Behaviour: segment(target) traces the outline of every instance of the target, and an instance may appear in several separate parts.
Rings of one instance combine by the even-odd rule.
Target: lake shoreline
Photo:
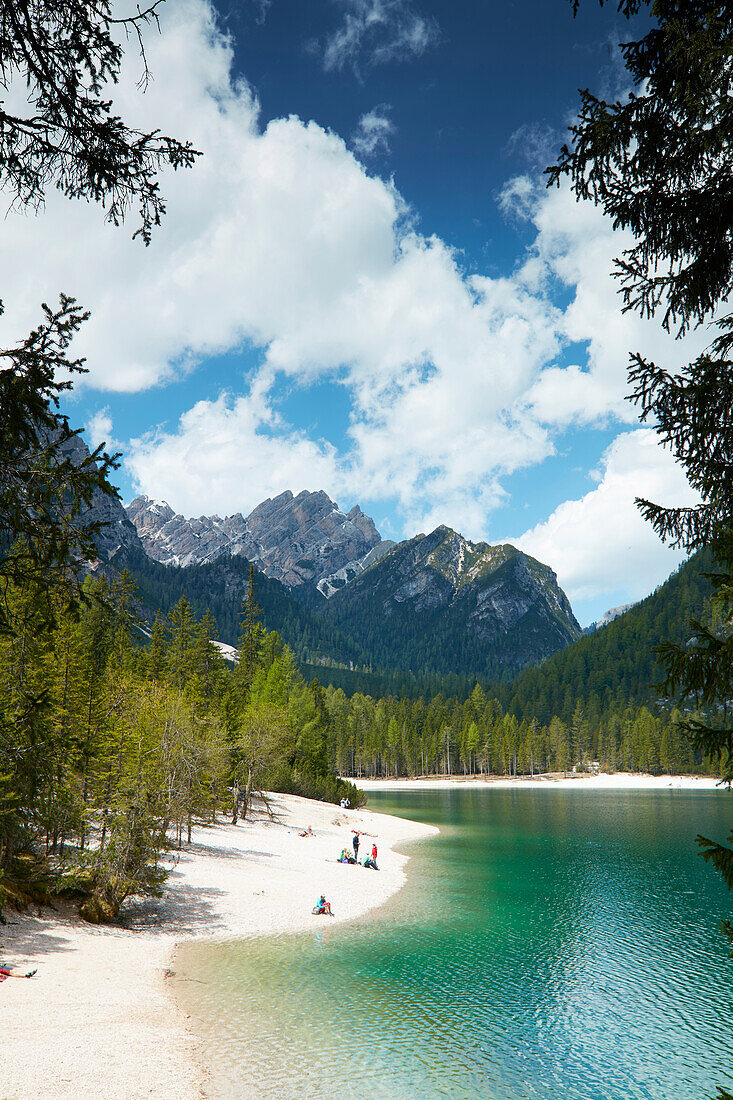
[[[561,772],[530,777],[504,777],[448,776],[386,779],[348,778],[368,795],[369,791],[463,789],[471,788],[484,790],[505,789],[649,790],[686,790],[690,791],[711,790],[726,790],[715,777],[703,776],[654,776],[645,774],[619,772],[599,775],[580,774],[563,776]]]
[[[405,884],[408,858],[394,847],[439,832],[434,827],[366,810],[344,811],[335,806],[293,796],[272,795],[273,820],[260,808],[252,822],[195,828],[191,843],[180,850],[161,899],[137,900],[125,906],[121,925],[97,927],[85,923],[67,906],[18,914],[6,911],[7,924],[0,926],[2,964],[39,968],[32,981],[10,979],[0,985],[0,1027],[6,1040],[1,1100],[167,1100],[199,1100],[206,1095],[206,1063],[194,1025],[177,1006],[169,979],[177,945],[195,940],[227,940],[309,929],[327,921],[329,928],[360,916],[382,905]],[[380,872],[338,863],[340,849],[350,846],[353,829],[376,835]],[[311,909],[321,891],[332,901],[335,917],[312,916]],[[372,847],[372,835],[366,835],[361,845]],[[313,836],[301,836],[312,825]]]
[[[343,927],[340,935],[311,933],[180,949],[176,967],[179,1001],[197,1021],[211,1067],[210,1100],[295,1100],[335,1095],[390,1100],[428,1100],[437,1095],[479,1100],[522,1097],[615,1100],[713,1095],[716,1083],[727,1084],[731,1050],[729,961],[718,921],[729,909],[725,886],[700,857],[695,835],[725,836],[731,800],[708,790],[644,790],[492,789],[458,787],[385,790],[370,794],[372,806],[437,824],[442,831],[438,841],[413,846],[406,888],[370,917]],[[718,1006],[719,1040],[707,1061],[708,1039],[688,1023]]]

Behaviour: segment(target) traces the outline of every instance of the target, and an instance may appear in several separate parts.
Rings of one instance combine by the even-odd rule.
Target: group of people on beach
[[[360,839],[361,833],[357,830],[352,830],[353,835],[352,839],[353,857],[345,846],[342,850],[337,862],[355,865],[360,865],[366,868],[378,870],[377,862],[378,851],[376,842],[373,843],[370,854],[366,856],[360,864],[359,857]],[[322,893],[313,909],[313,915],[334,915],[330,904]]]
[[[338,861],[342,863],[355,864],[359,864],[360,833],[353,829],[352,847],[353,845],[353,857],[345,847],[342,851]],[[370,855],[366,856],[361,865],[371,869],[378,870],[377,861],[378,852],[376,843],[373,843]]]

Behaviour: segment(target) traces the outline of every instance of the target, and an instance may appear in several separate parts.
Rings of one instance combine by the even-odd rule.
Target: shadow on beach
[[[59,928],[57,913],[48,918],[41,916],[30,917],[26,914],[21,914],[15,919],[8,914],[7,924],[0,927],[0,942],[4,948],[16,955],[31,956],[41,956],[56,952],[73,950],[74,945],[69,938],[63,935],[63,928]]]
[[[192,842],[176,852],[176,865],[186,862],[192,858],[200,855],[223,859],[238,859],[244,856],[262,856],[274,858],[274,853],[259,850],[231,848],[206,844],[198,842]],[[176,872],[174,867],[168,881],[174,876]]]
[[[163,898],[133,898],[123,908],[117,926],[131,931],[179,935],[205,932],[215,932],[225,926],[217,914],[211,899],[223,896],[227,891],[212,887],[199,887],[180,884],[171,881],[176,875],[175,871],[170,875]]]

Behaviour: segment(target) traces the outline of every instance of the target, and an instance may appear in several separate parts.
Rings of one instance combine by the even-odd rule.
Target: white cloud
[[[286,340],[327,303],[353,291],[360,278],[368,278],[389,266],[404,205],[391,184],[369,176],[338,136],[293,117],[275,120],[261,131],[256,100],[246,84],[231,82],[231,44],[217,31],[212,11],[203,0],[183,0],[162,10],[162,35],[150,35],[146,48],[155,79],[144,97],[137,92],[138,63],[134,55],[114,101],[122,116],[144,128],[155,124],[165,132],[187,136],[205,154],[190,171],[165,174],[162,184],[169,212],[147,250],[127,232],[104,224],[98,207],[68,201],[53,191],[38,219],[11,214],[4,223],[2,246],[6,266],[14,269],[13,293],[6,293],[4,325],[20,334],[36,322],[40,300],[53,300],[61,288],[73,294],[93,312],[74,346],[78,354],[86,354],[90,373],[83,384],[132,393],[187,372],[201,359],[249,340],[262,347]]]
[[[194,419],[183,418],[175,431],[133,446],[130,465],[141,488],[182,508],[184,499],[208,499],[209,467],[202,483],[196,457],[202,448],[211,451],[206,463],[219,465],[217,508],[240,509],[239,485],[257,482],[254,470],[265,471],[257,459],[260,429],[279,438],[268,443],[269,451],[290,446],[291,430],[276,421],[271,387],[281,373],[295,383],[338,375],[352,393],[351,447],[341,456],[315,442],[300,457],[319,456],[313,468],[298,467],[298,475],[353,499],[398,498],[407,531],[433,513],[475,535],[485,534],[488,514],[503,495],[496,476],[545,457],[553,448],[547,431],[520,409],[514,411],[538,365],[557,353],[554,310],[509,280],[463,280],[454,255],[441,242],[408,235],[376,266],[371,277],[353,281],[343,292],[296,318],[297,302],[292,303],[291,322],[268,347],[263,367],[246,396],[199,403]],[[237,421],[240,446],[216,449]],[[154,486],[166,469],[172,489]],[[258,493],[270,495],[269,472]],[[207,449],[203,435],[207,426],[212,439]],[[284,462],[272,460],[271,468],[281,468]]]
[[[103,443],[108,453],[118,448],[119,444],[113,437],[113,423],[109,406],[105,406],[94,413],[85,426],[85,431],[90,449],[93,450]]]
[[[566,188],[546,190],[540,181],[524,177],[511,181],[500,198],[505,212],[532,222],[537,235],[520,274],[537,294],[547,293],[556,280],[573,293],[559,326],[559,336],[567,345],[578,344],[578,360],[562,366],[548,363],[524,395],[529,413],[542,423],[558,426],[598,424],[612,418],[631,423],[638,417],[634,408],[625,401],[629,353],[637,351],[661,364],[672,368],[697,356],[710,342],[709,330],[700,329],[680,343],[662,330],[658,320],[643,319],[634,313],[622,313],[617,281],[610,276],[614,259],[632,242],[629,234],[613,231],[611,224],[590,202],[578,202]]]
[[[610,591],[623,593],[622,602],[632,602],[646,595],[684,559],[684,553],[664,546],[634,504],[637,495],[666,506],[694,505],[698,498],[668,451],[659,446],[657,434],[648,428],[620,434],[604,454],[596,488],[578,500],[569,500],[560,505],[547,520],[512,542],[540,560],[551,563],[558,576],[559,583],[573,602],[592,599]]]
[[[632,422],[636,414],[624,401],[628,349],[638,347],[671,364],[687,353],[661,334],[656,323],[620,316],[615,284],[607,272],[620,244],[596,209],[525,179],[513,182],[502,200],[508,213],[532,220],[537,237],[519,269],[506,278],[467,277],[457,256],[443,241],[416,233],[407,206],[392,182],[369,174],[338,135],[293,116],[261,125],[256,97],[246,83],[232,80],[233,51],[205,0],[181,0],[162,9],[162,35],[150,35],[146,48],[155,79],[144,98],[137,92],[138,63],[134,56],[117,92],[116,107],[131,122],[189,138],[206,154],[191,171],[166,175],[162,182],[169,213],[148,250],[103,222],[99,208],[70,202],[53,192],[38,220],[11,213],[4,222],[1,248],[14,277],[2,324],[19,336],[38,320],[38,303],[65,289],[93,311],[75,350],[87,356],[90,373],[81,384],[102,390],[136,392],[181,376],[206,357],[247,343],[261,350],[262,362],[246,393],[226,393],[194,405],[173,428],[132,442],[128,464],[139,488],[187,512],[244,510],[287,487],[324,488],[342,501],[397,499],[406,534],[446,521],[474,538],[490,536],[489,515],[505,498],[501,477],[547,457],[561,428],[613,418]],[[291,387],[338,379],[352,402],[348,446],[341,451],[278,420],[276,397],[282,379]],[[403,4],[366,2],[346,7],[381,32],[410,10]],[[561,354],[570,340],[579,344],[576,361],[566,366]],[[566,308],[555,305],[557,282],[571,295]]]
[[[373,156],[378,153],[388,154],[390,150],[389,138],[395,133],[395,127],[387,114],[388,108],[384,106],[379,106],[364,114],[359,120],[356,130],[351,139],[351,145],[357,155],[363,158]]]
[[[121,83],[117,104],[124,117],[190,137],[206,154],[192,171],[167,176],[163,183],[169,206],[166,221],[147,250],[102,222],[98,209],[50,196],[46,212],[35,220],[8,218],[2,244],[14,264],[15,294],[6,298],[6,322],[23,331],[35,317],[36,302],[64,287],[93,310],[76,347],[91,369],[83,384],[132,393],[183,374],[201,358],[248,341],[263,350],[263,363],[250,395],[233,404],[235,417],[255,398],[262,425],[273,416],[270,389],[282,374],[297,386],[336,376],[347,386],[353,403],[352,452],[339,457],[339,475],[360,495],[396,494],[410,515],[447,507],[470,516],[472,529],[501,493],[495,475],[543,457],[551,446],[546,430],[515,406],[542,364],[557,355],[559,315],[545,299],[516,279],[466,279],[453,252],[440,239],[426,239],[410,230],[407,208],[391,182],[369,175],[337,135],[291,116],[259,127],[257,103],[247,85],[231,83],[232,52],[203,0],[184,0],[163,13],[163,35],[149,39],[148,56],[156,79],[143,99],[136,90],[136,66]],[[214,400],[181,420],[177,430],[145,443],[148,471],[163,469],[165,455],[173,456],[178,494],[184,495],[182,457],[194,455],[200,445],[204,408],[209,407],[213,440],[225,406]],[[232,484],[232,511],[238,504],[239,472],[251,476],[245,458],[217,452],[212,443],[208,462],[222,464],[221,486]],[[325,454],[316,440],[308,454]],[[197,447],[185,445],[191,431]]]
[[[239,397],[222,394],[214,401],[201,401],[183,415],[174,433],[157,432],[130,442],[127,461],[138,491],[166,500],[185,515],[248,513],[260,502],[289,488],[294,491],[323,489],[336,499],[344,485],[334,450],[327,442],[310,440],[301,433],[281,426],[255,396]]]
[[[438,38],[438,29],[435,21],[416,12],[406,0],[339,0],[339,5],[344,11],[343,19],[339,26],[321,42],[313,44],[313,48],[321,53],[325,70],[341,70],[349,65],[358,73],[361,64],[374,65],[411,59],[424,53]]]

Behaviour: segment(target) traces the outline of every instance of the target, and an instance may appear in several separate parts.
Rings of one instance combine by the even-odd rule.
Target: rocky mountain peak
[[[126,508],[127,517],[138,529],[139,534],[147,533],[158,529],[175,516],[174,511],[166,501],[156,501],[146,496],[141,496],[134,499]]]
[[[382,539],[373,520],[363,512],[359,506],[355,505],[347,515],[347,519],[363,534],[366,539],[376,545]]]
[[[348,627],[364,647],[386,646],[413,671],[435,660],[460,672],[462,653],[485,654],[487,675],[492,667],[516,668],[542,659],[580,636],[580,628],[552,570],[509,544],[473,543],[443,524],[426,535],[419,535],[399,545],[330,599],[327,612],[340,627]]]
[[[140,544],[136,530],[119,499],[95,490],[90,506],[83,509],[82,517],[85,524],[98,522],[102,525],[95,541],[101,557],[108,559],[121,548],[139,549]],[[89,451],[80,435],[73,435],[61,445],[61,453],[77,466],[89,457]]]
[[[274,498],[268,498],[256,506],[247,518],[254,524],[262,522],[267,522],[272,516],[288,506],[294,499],[292,492],[289,489]]]
[[[237,513],[222,519],[217,516],[190,518],[177,514],[166,504],[138,496],[128,507],[128,514],[137,529],[147,554],[162,563],[182,565],[209,562],[226,555],[244,556],[268,575],[293,588],[308,582],[316,585],[344,569],[359,572],[363,559],[383,543],[374,522],[356,505],[346,516],[324,491],[302,491],[296,495],[287,490],[277,496],[263,501],[247,516]]]

